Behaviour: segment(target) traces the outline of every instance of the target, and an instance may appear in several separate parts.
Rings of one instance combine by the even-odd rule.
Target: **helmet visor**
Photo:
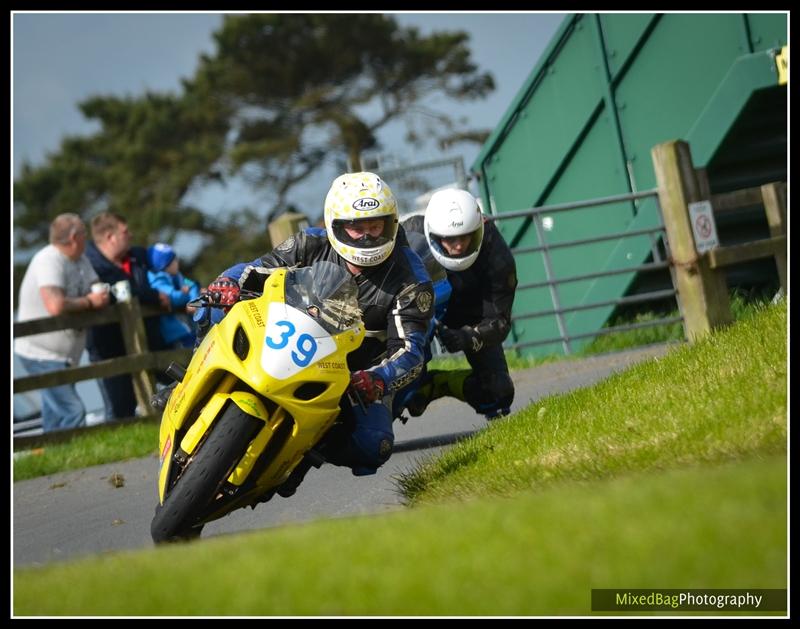
[[[437,248],[437,251],[443,256],[455,259],[463,258],[473,254],[479,249],[482,241],[483,229],[479,228],[470,233],[456,236],[441,236],[434,233],[430,233],[431,245]]]
[[[361,249],[368,249],[382,246],[394,240],[397,229],[397,223],[395,215],[385,215],[383,216],[362,218],[353,220],[335,219],[332,223],[332,230],[336,240],[346,245]]]

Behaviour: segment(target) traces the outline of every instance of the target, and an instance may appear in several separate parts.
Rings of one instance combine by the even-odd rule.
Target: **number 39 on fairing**
[[[261,358],[261,365],[265,372],[276,378],[283,379],[293,376],[314,362],[336,351],[336,344],[327,332],[309,315],[285,304],[272,303],[270,307],[267,319],[266,333]]]

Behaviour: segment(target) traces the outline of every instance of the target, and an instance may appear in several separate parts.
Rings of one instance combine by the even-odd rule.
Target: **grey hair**
[[[65,245],[69,243],[73,235],[81,231],[85,231],[85,226],[83,221],[80,216],[74,213],[65,213],[57,216],[51,223],[49,231],[49,240],[51,244],[58,244]]]

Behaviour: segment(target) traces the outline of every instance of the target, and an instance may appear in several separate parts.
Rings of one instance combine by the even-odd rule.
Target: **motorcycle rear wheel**
[[[249,443],[264,422],[245,413],[234,404],[230,404],[212,428],[210,435],[166,496],[163,504],[157,507],[151,526],[151,537],[156,544],[197,538],[202,527],[196,520],[203,510],[216,495],[220,487],[243,455]]]

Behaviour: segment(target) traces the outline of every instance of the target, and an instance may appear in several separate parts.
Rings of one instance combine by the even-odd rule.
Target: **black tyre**
[[[220,487],[244,453],[251,439],[262,425],[261,421],[246,414],[234,404],[230,404],[212,428],[210,435],[166,496],[164,503],[158,506],[151,524],[151,537],[156,544],[173,541],[183,541],[198,537],[203,526],[195,521],[216,494]]]

